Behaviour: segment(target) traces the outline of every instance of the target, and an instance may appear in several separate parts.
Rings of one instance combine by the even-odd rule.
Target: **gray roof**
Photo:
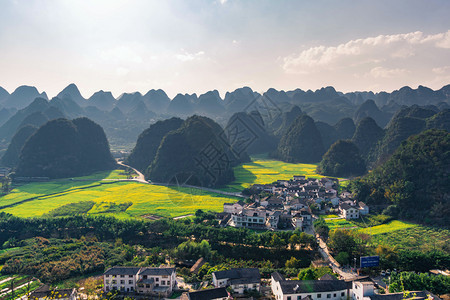
[[[228,293],[225,288],[221,287],[223,288],[218,288],[202,290],[201,291],[189,292],[188,294],[188,298],[192,300],[208,300],[228,297]]]
[[[175,270],[175,268],[157,268],[145,267],[147,268],[142,268],[140,272],[139,273],[140,277],[142,275],[148,275],[155,276],[166,275],[170,276]]]
[[[272,278],[276,281],[285,281],[285,278],[281,273],[277,272],[273,272],[271,275]]]
[[[125,267],[115,266],[110,268],[105,271],[104,275],[137,275],[140,269],[139,267]]]
[[[346,203],[341,203],[340,206],[341,209],[347,210],[351,208],[357,208]]]
[[[331,292],[335,291],[346,290],[347,286],[346,282],[342,280],[288,280],[284,281],[280,281],[280,284],[283,294],[289,294],[312,293]]]
[[[424,299],[428,299],[428,295],[429,295],[434,299],[439,299],[439,297],[425,291],[409,291],[409,296],[404,294],[403,292],[398,293],[386,294],[378,294],[370,296],[368,297],[372,300],[394,300],[413,299],[418,299],[416,300]]]
[[[337,278],[329,274],[326,274],[324,275],[317,280],[337,280]]]
[[[249,278],[256,279],[260,280],[261,277],[258,268],[233,268],[233,269],[221,271],[213,272],[214,276],[215,275],[216,279],[232,279]]]

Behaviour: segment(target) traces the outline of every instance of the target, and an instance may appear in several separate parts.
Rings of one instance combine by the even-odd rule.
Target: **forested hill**
[[[431,129],[409,138],[401,144],[391,157],[384,163],[367,175],[350,183],[349,187],[359,200],[371,204],[385,204],[389,205],[385,213],[401,218],[438,225],[450,225],[450,132],[442,130]]]
[[[72,121],[65,119],[58,119],[47,122],[28,138],[21,151],[16,171],[16,176],[33,177],[41,177],[60,178],[84,175],[89,174],[95,171],[105,170],[114,168],[115,162],[111,155],[105,133],[99,125],[86,118],[79,118]]]
[[[181,184],[186,183],[193,185],[204,186],[220,186],[230,182],[234,179],[234,176],[232,167],[250,159],[245,151],[239,153],[234,149],[220,125],[208,118],[194,115],[185,120],[179,129],[168,132],[162,139],[153,162],[149,165],[145,174],[148,179],[157,182]]]
[[[393,115],[404,106],[420,105],[439,110],[450,109],[450,84],[438,90],[434,90],[421,86],[416,89],[404,87],[390,93],[357,92],[345,93],[337,91],[332,87],[325,87],[314,91],[297,89],[289,91],[281,91],[271,88],[264,92],[257,92],[248,87],[239,88],[222,96],[215,90],[200,95],[194,94],[178,94],[171,99],[163,90],[151,90],[144,94],[139,92],[125,93],[116,98],[109,91],[98,91],[88,98],[82,95],[75,84],[70,84],[49,101],[45,93],[39,93],[35,87],[20,87],[10,94],[5,89],[0,89],[0,122],[0,148],[6,149],[8,143],[20,127],[21,123],[29,114],[39,111],[49,120],[54,119],[56,115],[48,113],[46,106],[50,106],[59,111],[59,117],[74,118],[84,116],[93,120],[103,127],[111,143],[120,148],[126,147],[131,149],[139,134],[151,124],[172,117],[186,118],[194,114],[206,116],[225,127],[229,119],[236,113],[243,112],[248,114],[258,109],[266,126],[266,131],[279,137],[284,134],[293,121],[303,112],[310,116],[317,122],[325,122],[333,125],[346,118],[351,118],[355,124],[366,117],[372,118],[383,129]],[[41,98],[41,107],[30,108],[36,98]],[[338,136],[324,143],[327,147],[343,137]],[[42,124],[30,124],[37,126]]]

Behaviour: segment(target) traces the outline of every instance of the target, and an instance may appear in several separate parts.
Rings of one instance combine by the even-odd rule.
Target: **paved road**
[[[127,165],[120,161],[117,161],[117,165],[118,164],[125,167],[132,169],[137,175],[138,173],[138,177],[133,178],[132,180],[144,183],[148,183],[145,179],[145,177],[141,172],[134,168],[128,165]]]
[[[130,168],[135,171],[138,176],[138,177],[131,179],[124,179],[121,181],[137,181],[142,183],[149,184],[165,186],[176,186],[178,185],[173,184],[163,183],[150,182],[146,180],[145,181],[145,176],[140,172],[134,168],[128,165],[127,165],[120,161],[116,162],[122,166],[129,168]],[[215,189],[208,188],[199,186],[195,186],[184,184],[180,185],[179,186],[182,187],[193,188],[215,193],[230,196],[245,198],[241,193],[237,193],[227,192]]]
[[[337,273],[346,280],[352,279],[358,276],[356,273],[353,273],[344,271],[340,265],[334,258],[330,253],[327,244],[322,240],[320,236],[313,231],[313,233],[319,246],[319,252],[325,261],[327,261],[329,265],[333,270],[333,271]]]

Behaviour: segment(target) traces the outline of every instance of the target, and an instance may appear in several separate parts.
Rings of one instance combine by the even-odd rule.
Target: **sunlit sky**
[[[20,85],[33,85],[52,97],[73,81],[86,99],[99,90],[112,91],[116,97],[125,92],[139,91],[144,93],[150,89],[164,89],[171,98],[178,93],[203,93],[217,88],[223,97],[225,92],[244,86],[263,92],[271,87],[287,90],[298,88],[308,90],[330,85],[343,92],[356,90],[391,91],[406,85],[416,88],[420,84],[436,89],[450,83],[450,0],[341,0],[325,1],[203,0],[156,1],[142,0],[0,0],[0,85],[11,92]]]

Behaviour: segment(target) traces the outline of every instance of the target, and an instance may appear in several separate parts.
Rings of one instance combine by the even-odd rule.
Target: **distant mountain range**
[[[325,151],[333,143],[342,138],[352,138],[353,134],[349,120],[355,125],[365,118],[370,116],[381,129],[386,129],[394,114],[403,108],[416,105],[436,111],[450,109],[450,84],[438,90],[434,90],[421,86],[416,89],[404,87],[391,93],[358,92],[344,93],[336,91],[333,87],[325,87],[314,91],[297,89],[290,91],[279,91],[272,88],[261,94],[248,87],[244,87],[226,93],[223,100],[216,90],[199,95],[195,94],[178,94],[171,100],[163,90],[151,90],[144,94],[138,92],[121,94],[116,100],[110,92],[100,90],[87,99],[83,97],[75,84],[70,84],[53,98],[49,100],[45,92],[40,93],[35,87],[21,86],[11,93],[0,87],[0,150],[5,149],[18,129],[27,124],[39,127],[46,121],[64,116],[70,119],[85,116],[95,121],[103,127],[113,148],[131,149],[135,143],[139,134],[151,124],[172,117],[186,118],[195,114],[205,116],[210,118],[225,128],[231,117],[237,113],[246,113],[240,119],[253,118],[250,113],[257,111],[264,125],[265,132],[261,132],[259,127],[252,128],[258,136],[260,142],[268,139],[265,133],[280,138],[300,114],[307,114],[315,121],[317,129],[321,132]],[[341,125],[350,126],[346,135],[337,132]],[[347,120],[345,124],[337,124],[342,118]],[[276,148],[271,140],[269,150]],[[253,147],[260,148],[257,143]]]

